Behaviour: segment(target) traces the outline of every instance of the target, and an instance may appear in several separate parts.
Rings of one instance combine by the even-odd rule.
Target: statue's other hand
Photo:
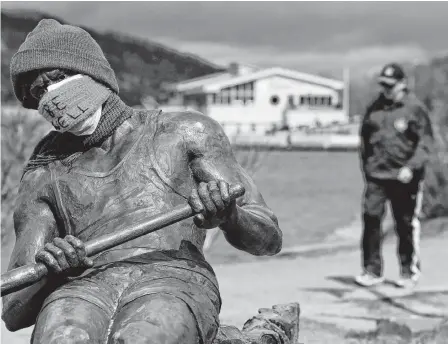
[[[50,271],[57,274],[78,275],[84,269],[93,266],[93,261],[86,256],[85,244],[79,239],[73,236],[69,235],[64,238],[56,238],[51,242],[46,244],[43,249],[37,253],[35,258],[36,262],[43,263],[48,269]]]
[[[199,188],[193,190],[189,199],[189,204],[195,212],[200,213],[194,217],[194,223],[199,227],[208,229],[216,227],[227,221],[233,209],[236,205],[235,201],[230,201],[229,186],[227,182],[221,180],[219,181],[211,181],[207,183],[201,182],[198,187]]]

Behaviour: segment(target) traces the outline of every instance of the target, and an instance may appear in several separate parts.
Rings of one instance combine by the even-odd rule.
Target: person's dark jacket
[[[398,172],[402,167],[407,166],[416,174],[423,175],[425,166],[429,158],[433,144],[433,133],[430,119],[426,107],[411,93],[407,93],[401,102],[393,103],[381,95],[370,104],[363,119],[360,132],[361,140],[361,161],[362,169],[366,177],[381,179],[397,179]]]

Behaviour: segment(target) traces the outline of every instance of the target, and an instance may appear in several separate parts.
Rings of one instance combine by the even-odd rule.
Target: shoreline
[[[276,151],[282,151],[289,152],[287,151],[295,152],[299,151],[304,152],[337,152],[356,153],[359,149],[358,147],[346,146],[335,146],[313,145],[302,145],[280,146],[273,145],[258,143],[260,144],[232,144],[232,148],[245,151],[243,150]]]
[[[273,256],[257,257],[248,256],[247,259],[233,261],[228,259],[223,261],[211,258],[206,258],[212,266],[222,266],[246,264],[261,264],[268,261],[286,259],[295,259],[299,257],[322,257],[347,251],[360,250],[360,243],[362,232],[361,223],[359,219],[355,219],[347,226],[342,226],[330,233],[323,242],[309,243],[285,247],[277,254]],[[448,231],[448,217],[441,217],[422,221],[422,235],[421,239],[432,238],[442,235],[446,231]],[[383,230],[384,240],[387,244],[396,239],[392,215],[388,214],[384,219]]]

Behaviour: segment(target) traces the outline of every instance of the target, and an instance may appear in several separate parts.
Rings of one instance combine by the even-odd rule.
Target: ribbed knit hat
[[[43,19],[38,24],[34,30],[29,33],[17,52],[12,58],[10,67],[11,79],[16,97],[21,101],[26,108],[36,109],[38,105],[36,100],[28,95],[25,99],[21,85],[19,85],[18,80],[19,75],[26,72],[43,69],[65,69],[87,75],[104,84],[118,94],[119,89],[115,74],[97,42],[90,35],[90,34],[81,28],[69,25],[62,25],[57,21],[53,19]]]

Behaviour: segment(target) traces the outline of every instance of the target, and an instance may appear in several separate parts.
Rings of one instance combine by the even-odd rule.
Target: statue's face
[[[89,135],[94,132],[99,122],[101,115],[101,107],[90,110],[84,107],[84,111],[89,115],[75,123],[72,110],[78,108],[79,97],[72,97],[72,92],[58,94],[57,89],[73,80],[82,78],[82,74],[78,74],[70,71],[59,69],[47,69],[45,70],[40,70],[27,73],[22,80],[22,85],[27,88],[23,90],[23,96],[37,104],[37,108],[40,114],[55,127],[56,130],[63,132],[67,131],[78,136]],[[58,97],[59,104],[64,104],[51,109],[47,103],[53,104],[54,97]],[[83,96],[86,95],[81,92]]]
[[[52,85],[65,79],[65,78],[74,74],[68,71],[59,69],[53,69],[51,70],[40,70],[31,72],[27,76],[28,82],[25,82],[26,87],[28,87],[27,94],[31,95],[38,103],[40,100],[47,91],[48,86]]]

